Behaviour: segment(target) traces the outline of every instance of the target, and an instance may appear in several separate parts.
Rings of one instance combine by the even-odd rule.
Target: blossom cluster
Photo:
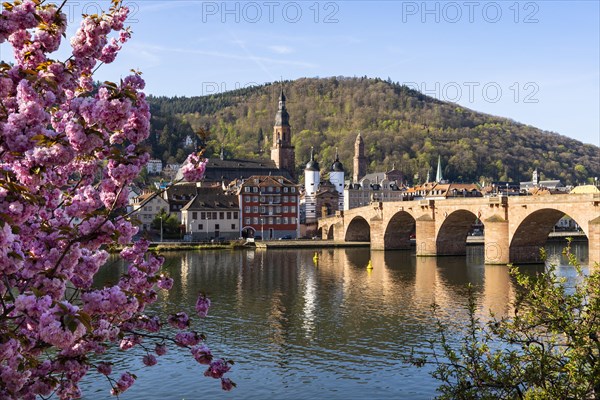
[[[235,384],[222,375],[229,371],[229,361],[213,360],[203,336],[190,329],[190,318],[182,312],[163,322],[158,317],[144,314],[147,307],[158,299],[158,291],[171,289],[173,282],[161,269],[163,258],[149,252],[147,241],[132,241],[138,230],[125,211],[130,185],[150,158],[143,147],[150,125],[150,111],[143,92],[144,82],[137,71],[116,83],[93,84],[93,72],[102,63],[111,63],[132,34],[124,25],[129,11],[119,0],[113,0],[109,11],[85,17],[71,41],[72,55],[65,61],[52,59],[49,55],[58,49],[67,26],[65,14],[55,4],[33,0],[16,0],[3,4],[0,16],[0,43],[8,42],[13,48],[14,64],[0,62],[0,399],[33,399],[54,394],[61,399],[81,398],[79,382],[90,371],[107,377],[114,395],[122,394],[135,382],[136,376],[126,370],[114,379],[111,363],[93,364],[94,354],[103,354],[110,347],[133,348],[150,338],[155,341],[154,354],[146,352],[142,361],[147,366],[155,365],[167,351],[167,343],[190,348],[195,359],[210,366],[205,375],[221,379],[222,388],[229,391]],[[113,286],[93,287],[94,277],[108,259],[107,247],[116,244],[125,246],[120,255],[127,264],[127,270]],[[201,179],[206,163],[194,153],[185,167],[186,177]],[[210,300],[201,295],[196,306],[199,317],[207,316]],[[163,324],[179,330],[171,337],[162,330]]]

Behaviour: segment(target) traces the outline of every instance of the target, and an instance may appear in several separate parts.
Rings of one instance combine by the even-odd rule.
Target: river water
[[[216,355],[236,360],[230,376],[239,386],[230,393],[222,392],[219,381],[203,377],[204,366],[197,363],[181,349],[173,348],[152,368],[141,364],[142,348],[135,348],[126,352],[116,351],[106,356],[115,362],[114,372],[131,371],[140,377],[121,399],[317,399],[428,399],[435,396],[437,382],[429,376],[430,368],[415,368],[402,360],[413,348],[417,352],[427,351],[427,341],[436,338],[430,306],[435,300],[440,306],[440,317],[452,327],[451,341],[457,341],[466,318],[466,283],[473,284],[482,319],[487,317],[489,309],[499,315],[508,312],[516,288],[505,266],[483,266],[483,247],[469,247],[467,257],[417,257],[410,251],[372,252],[367,248],[352,249],[209,251],[168,254],[165,266],[175,281],[173,290],[163,294],[151,311],[165,313],[183,310],[193,315],[196,296],[200,291],[208,293],[213,303],[209,316],[198,327],[209,336],[207,342]],[[91,371],[82,386],[86,399],[110,399],[110,387],[105,378]],[[123,268],[114,264],[100,273],[98,284],[115,280]],[[548,246],[551,258],[564,265],[559,256],[561,246]],[[575,245],[574,249],[585,265],[586,245]],[[573,276],[573,269],[563,265],[557,272],[566,276]],[[528,272],[541,271],[542,265],[523,267]],[[370,259],[374,269],[366,269]]]

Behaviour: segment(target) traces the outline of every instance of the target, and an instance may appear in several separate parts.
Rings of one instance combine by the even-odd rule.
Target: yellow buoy
[[[366,270],[371,270],[373,269],[372,264],[370,259],[369,261],[366,268],[368,269]]]
[[[319,256],[318,258],[318,254],[316,251],[313,257],[313,262],[316,266],[318,264]]]

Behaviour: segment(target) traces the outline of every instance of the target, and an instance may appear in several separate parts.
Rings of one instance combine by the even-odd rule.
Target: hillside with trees
[[[330,78],[307,78],[284,82],[299,176],[309,158],[312,145],[322,167],[332,164],[337,146],[342,163],[350,176],[356,135],[360,132],[364,139],[370,172],[390,169],[394,166],[403,171],[411,183],[423,181],[441,154],[445,177],[453,181],[472,182],[486,180],[518,181],[530,180],[532,171],[538,167],[544,179],[559,179],[567,185],[588,182],[600,175],[600,148],[508,119],[481,113],[427,96],[396,83],[379,79],[334,77]],[[154,156],[166,162],[181,162],[187,153],[181,144],[187,137],[199,133],[198,144],[206,147],[206,156],[218,156],[222,147],[228,157],[246,158],[269,157],[274,119],[281,85],[277,82],[203,97],[148,97],[153,112],[151,143]]]

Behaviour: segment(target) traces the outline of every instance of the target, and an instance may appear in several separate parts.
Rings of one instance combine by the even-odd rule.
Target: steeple
[[[286,170],[293,179],[295,178],[295,152],[291,142],[291,127],[289,123],[289,115],[286,108],[286,96],[285,96],[282,83],[281,90],[279,97],[278,108],[276,113],[273,134],[271,153],[271,158],[275,163],[278,168]]]
[[[441,157],[442,156],[438,155],[438,160],[436,177],[436,181],[437,183],[441,183],[443,180],[441,164]]]
[[[289,126],[289,115],[286,108],[286,97],[283,90],[283,86],[282,84],[279,98],[278,109],[275,119],[275,126]]]

